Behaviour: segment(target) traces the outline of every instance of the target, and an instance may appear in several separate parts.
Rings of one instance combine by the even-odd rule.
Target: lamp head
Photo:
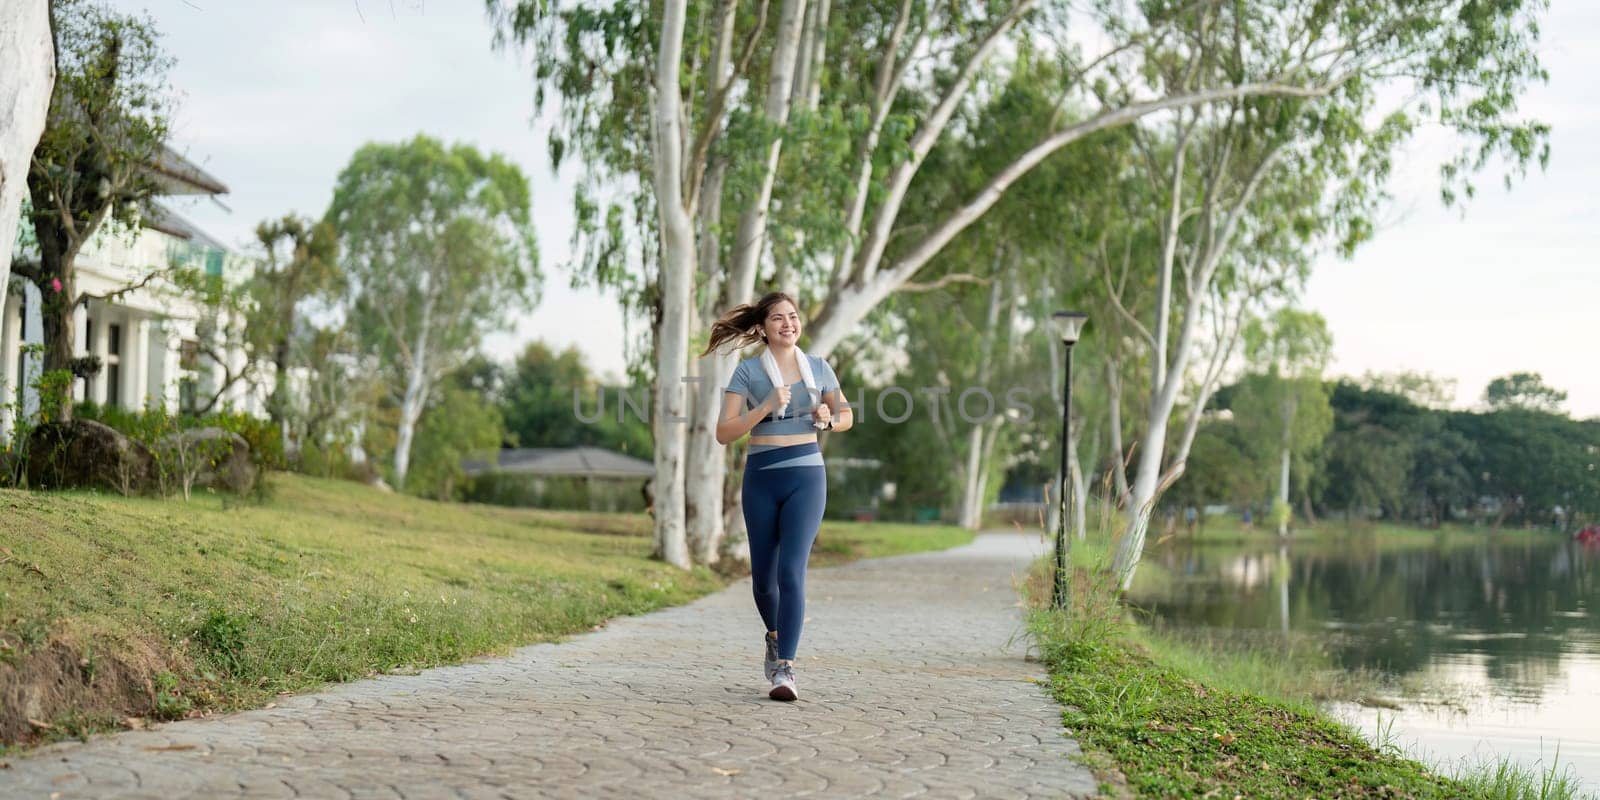
[[[1051,318],[1051,325],[1064,344],[1073,345],[1079,338],[1082,328],[1088,319],[1087,315],[1081,312],[1069,311],[1056,311]]]

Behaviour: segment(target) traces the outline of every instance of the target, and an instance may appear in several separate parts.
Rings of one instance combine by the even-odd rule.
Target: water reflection
[[[1504,737],[1507,723],[1525,739],[1541,739],[1546,756],[1555,738],[1563,741],[1562,760],[1587,759],[1578,769],[1591,785],[1600,785],[1600,702],[1600,622],[1591,611],[1600,605],[1600,549],[1553,537],[1518,534],[1383,541],[1364,536],[1336,542],[1297,542],[1282,546],[1215,546],[1187,541],[1172,542],[1146,555],[1166,568],[1173,580],[1134,587],[1133,602],[1165,624],[1232,631],[1255,638],[1299,632],[1322,636],[1335,663],[1346,668],[1373,668],[1421,687],[1453,685],[1478,693],[1467,713],[1430,710],[1431,718],[1408,710],[1396,724],[1428,739]],[[1506,747],[1526,751],[1526,741]]]

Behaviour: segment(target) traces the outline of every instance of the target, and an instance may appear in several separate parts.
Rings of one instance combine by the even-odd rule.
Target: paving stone
[[[508,658],[342,684],[317,694],[283,699],[276,708],[177,723],[44,748],[0,771],[0,798],[285,797],[296,798],[746,797],[774,793],[812,797],[1079,797],[1095,795],[1097,783],[1060,727],[1060,709],[1042,688],[1043,670],[1022,657],[1026,644],[1012,580],[1043,547],[1037,537],[997,532],[953,551],[868,561],[810,572],[808,622],[796,667],[802,699],[790,705],[767,700],[761,672],[760,625],[746,580],[691,605],[609,622],[602,630],[559,643],[522,648]]]

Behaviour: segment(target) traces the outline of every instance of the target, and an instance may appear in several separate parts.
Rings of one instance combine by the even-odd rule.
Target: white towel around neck
[[[765,372],[774,387],[787,385],[783,378],[779,367],[769,348],[762,350],[761,362]],[[794,349],[799,370],[805,386],[808,392],[815,391],[817,387],[812,368],[804,352],[796,345]],[[778,409],[776,416],[780,418],[785,416],[787,408],[787,404]]]

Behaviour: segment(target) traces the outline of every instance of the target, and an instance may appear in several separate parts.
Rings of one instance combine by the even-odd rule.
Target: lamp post
[[[1052,599],[1053,608],[1064,608],[1066,603],[1066,565],[1067,543],[1066,531],[1068,512],[1067,498],[1069,477],[1067,457],[1070,417],[1072,374],[1072,350],[1087,319],[1087,314],[1070,311],[1057,311],[1051,317],[1052,329],[1060,338],[1065,350],[1065,371],[1063,391],[1060,458],[1060,483],[1058,491],[1058,522],[1055,545],[1055,566]]]

